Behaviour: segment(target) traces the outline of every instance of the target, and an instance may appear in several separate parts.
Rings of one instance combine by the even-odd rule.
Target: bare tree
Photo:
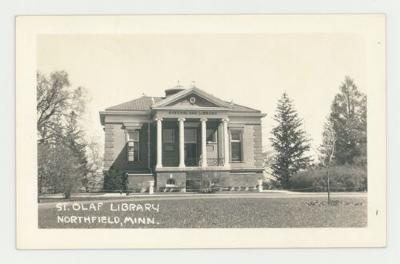
[[[84,138],[84,134],[79,125],[79,118],[85,108],[85,90],[80,87],[73,89],[70,86],[67,73],[63,71],[54,72],[47,76],[37,72],[37,120],[38,142],[38,191],[39,195],[43,191],[62,192],[68,198],[72,191],[79,186],[80,182],[87,175],[86,143]]]
[[[86,152],[87,154],[88,168],[88,172],[87,177],[83,180],[83,184],[87,192],[88,191],[95,191],[102,188],[100,187],[102,186],[97,186],[99,182],[97,178],[98,178],[98,173],[99,171],[102,167],[102,157],[100,151],[100,147],[97,141],[98,140],[96,140],[92,138],[85,148],[87,148]]]
[[[71,88],[67,73],[63,71],[52,72],[48,77],[38,72],[37,75],[37,129],[40,142],[44,142],[52,137],[56,137],[60,134],[60,130],[68,121],[69,115],[73,112],[78,115],[78,116],[84,112],[85,108],[85,99],[86,91],[81,87],[74,89]]]

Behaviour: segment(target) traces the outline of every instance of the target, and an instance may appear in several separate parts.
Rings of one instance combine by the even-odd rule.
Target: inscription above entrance
[[[215,111],[203,111],[205,110],[195,111],[189,110],[188,112],[187,110],[181,111],[174,110],[172,111],[168,111],[168,114],[171,115],[215,115],[219,114]]]

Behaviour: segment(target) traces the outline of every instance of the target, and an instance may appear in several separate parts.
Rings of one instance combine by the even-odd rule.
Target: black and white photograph
[[[195,35],[112,36],[39,36],[38,43],[37,106],[39,227],[44,228],[152,228],[275,227],[363,227],[367,225],[367,96],[363,88],[365,81],[363,67],[359,63],[364,57],[362,41],[352,36],[323,36],[215,35],[199,34]],[[265,96],[258,93],[264,89],[268,91]],[[346,59],[346,66],[339,64]],[[193,74],[197,81],[190,81]],[[153,81],[147,78],[154,74]]]
[[[359,243],[384,244],[384,232],[369,236],[370,229],[384,227],[385,163],[384,128],[384,54],[385,50],[384,15],[276,16],[221,16],[177,16],[105,17],[101,24],[95,24],[104,17],[18,17],[17,24],[23,33],[39,24],[37,34],[31,34],[36,46],[29,66],[30,92],[18,103],[36,117],[28,123],[32,131],[23,137],[31,142],[26,151],[32,151],[29,187],[37,232],[59,230],[100,232],[114,229],[132,232],[202,232],[250,232],[256,237],[263,232],[299,232],[299,240],[313,232],[355,232],[354,239],[349,235],[348,245],[357,245],[357,236],[370,237]],[[333,236],[321,243],[317,246],[329,245]],[[90,25],[81,30],[77,26],[83,22]],[[253,21],[259,22],[259,30],[253,28]],[[40,27],[46,20],[53,26]],[[345,238],[338,235],[335,245]],[[26,60],[23,51],[17,57]],[[17,184],[27,177],[25,172]],[[368,32],[362,25],[371,25]],[[344,25],[351,22],[353,27]]]

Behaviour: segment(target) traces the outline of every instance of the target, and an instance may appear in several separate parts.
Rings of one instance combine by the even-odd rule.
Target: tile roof
[[[152,105],[157,102],[161,101],[164,98],[160,97],[140,96],[142,97],[126,102],[107,108],[106,110],[127,111],[141,111],[150,110]]]
[[[151,106],[156,103],[161,101],[167,97],[159,97],[143,96],[139,97],[139,98],[126,102],[113,106],[106,108],[106,111],[142,111],[151,110]],[[261,111],[255,109],[244,106],[231,102],[220,100],[227,104],[224,106],[229,108],[233,111],[244,112],[259,112]]]
[[[241,112],[239,111],[248,112],[259,112],[261,111],[252,108],[240,105],[235,103],[231,103],[227,102],[229,105],[230,103],[230,107],[233,111],[237,111]]]

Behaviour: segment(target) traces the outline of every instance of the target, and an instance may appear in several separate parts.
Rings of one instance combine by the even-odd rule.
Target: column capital
[[[163,121],[163,118],[161,117],[156,117],[158,118],[154,118],[154,121]]]
[[[225,117],[227,118],[222,118],[222,122],[226,123],[229,122],[229,118]]]
[[[201,120],[199,121],[203,122],[207,122],[209,120],[207,118],[203,117],[199,119]]]
[[[186,119],[183,117],[179,117],[178,120],[180,122],[185,122]]]

